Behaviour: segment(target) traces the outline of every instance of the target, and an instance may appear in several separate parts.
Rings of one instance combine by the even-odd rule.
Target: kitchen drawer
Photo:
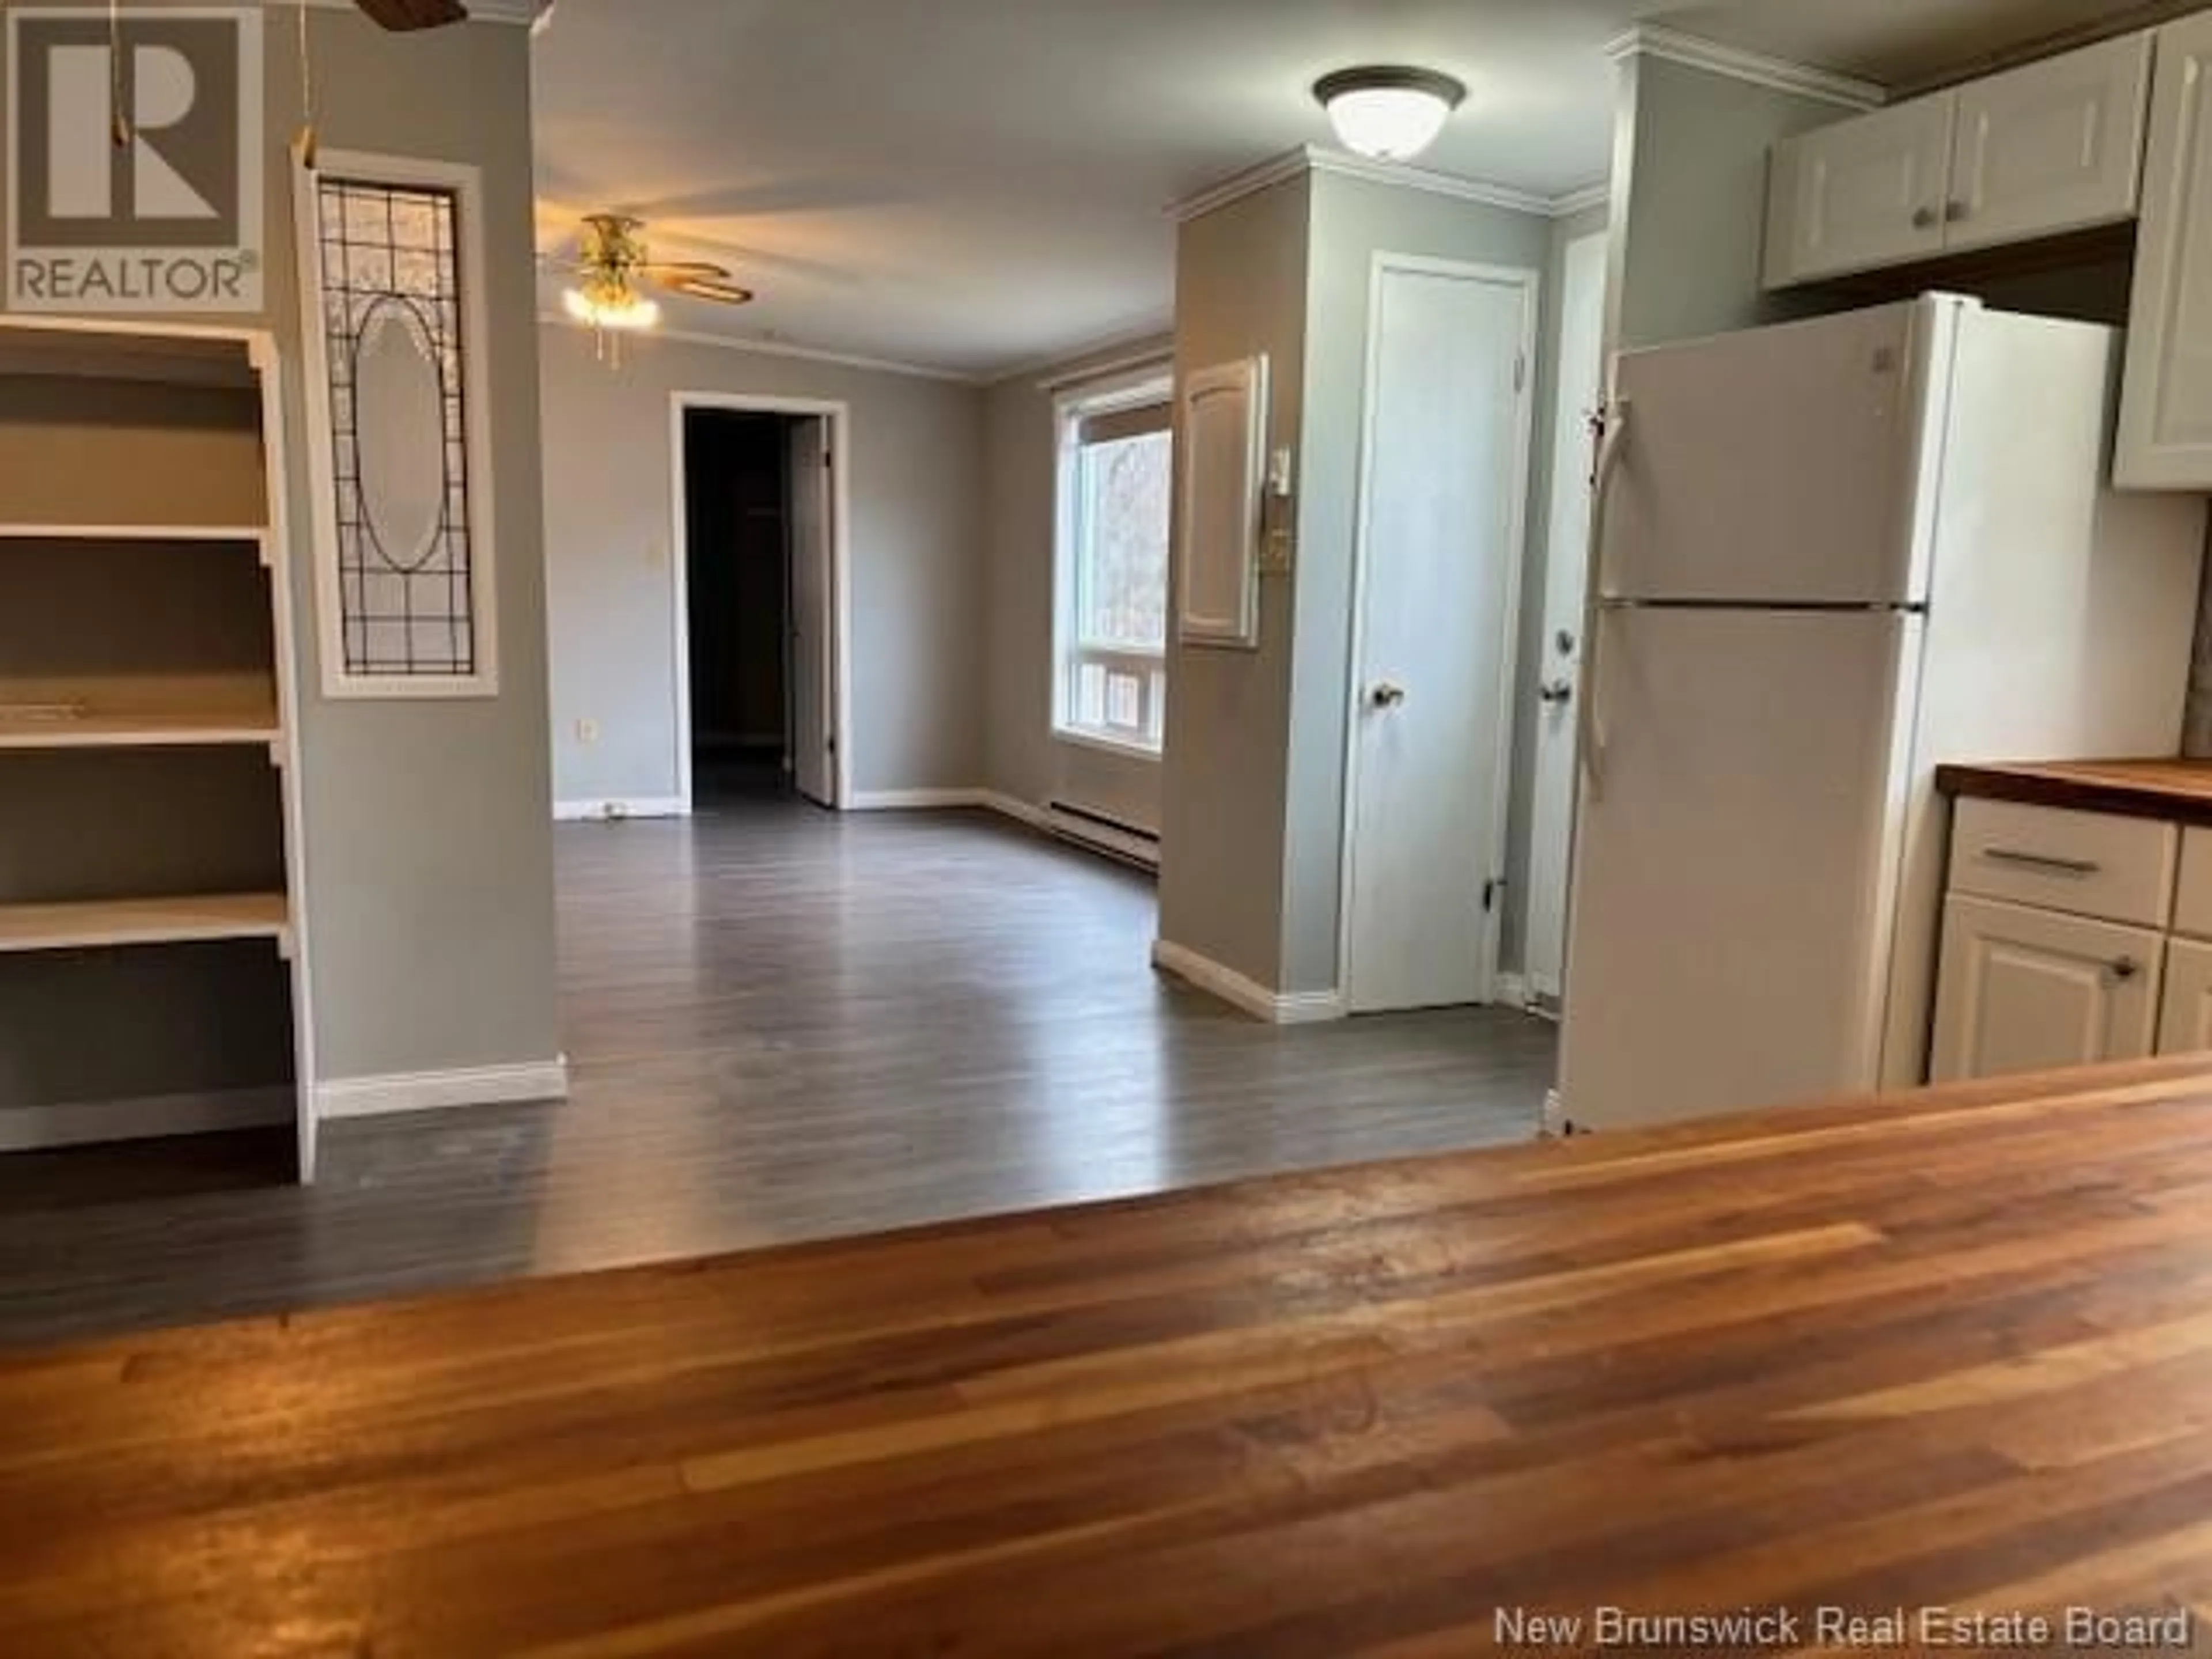
[[[1949,879],[1951,891],[2145,927],[2165,927],[2174,889],[2180,836],[2178,826],[2154,820],[2075,811],[1978,799],[1960,799],[1954,815]]]
[[[2183,830],[2172,927],[2174,932],[2212,941],[2212,830],[2193,828]]]

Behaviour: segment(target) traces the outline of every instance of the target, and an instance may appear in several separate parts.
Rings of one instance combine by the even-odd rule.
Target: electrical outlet
[[[574,733],[576,741],[580,745],[587,746],[595,745],[600,739],[600,728],[597,720],[590,718],[580,718],[574,724]]]

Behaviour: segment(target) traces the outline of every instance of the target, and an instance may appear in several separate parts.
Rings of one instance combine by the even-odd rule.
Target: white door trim
[[[836,745],[833,805],[843,811],[852,800],[851,684],[850,619],[852,426],[850,404],[845,401],[681,390],[671,394],[670,432],[672,533],[671,548],[676,771],[682,813],[688,816],[693,810],[692,720],[689,673],[688,517],[685,496],[685,416],[695,409],[825,418],[829,422],[833,498],[828,586],[831,618],[831,696],[827,723]]]
[[[1366,490],[1373,468],[1376,414],[1376,386],[1381,358],[1380,304],[1384,282],[1393,273],[1448,276],[1520,289],[1522,296],[1521,363],[1507,544],[1510,552],[1505,574],[1497,717],[1499,724],[1492,833],[1501,878],[1509,831],[1522,570],[1525,562],[1541,276],[1537,270],[1378,251],[1371,259],[1351,591],[1351,649],[1346,687],[1338,932],[1338,981],[1343,1006],[1356,1008],[1352,915],[1370,526],[1372,520]],[[1484,1003],[1495,1003],[1498,994],[1498,966],[1506,895],[1501,895],[1485,915],[1482,954]]]
[[[1572,625],[1579,639],[1585,627],[1591,547],[1587,533],[1564,545],[1559,539],[1565,467],[1573,466],[1577,489],[1587,490],[1589,477],[1582,461],[1590,452],[1580,443],[1562,449],[1561,440],[1585,436],[1571,416],[1580,398],[1564,384],[1569,320],[1565,310],[1573,297],[1577,257],[1595,255],[1598,377],[1589,395],[1602,404],[1607,376],[1604,326],[1607,233],[1601,229],[1568,241],[1561,252],[1561,284],[1554,298],[1559,314],[1554,337],[1553,439],[1542,592],[1533,599],[1544,629],[1550,629],[1551,583],[1558,560],[1583,568],[1585,603]],[[1534,878],[1540,795],[1541,738],[1532,758],[1528,876],[1518,901],[1524,970],[1536,928],[1539,888]],[[1571,880],[1575,783],[1579,778],[1578,724],[1571,708],[1564,738],[1570,750],[1569,808],[1563,862]],[[1556,975],[1525,974],[1525,993],[1559,1000],[1563,998],[1566,905],[1562,893],[1559,972]],[[1576,698],[1587,693],[1581,670],[1587,641],[1577,647],[1573,677]],[[1548,665],[1548,645],[1540,653],[1540,663]],[[1538,725],[1545,719],[1540,706]]]

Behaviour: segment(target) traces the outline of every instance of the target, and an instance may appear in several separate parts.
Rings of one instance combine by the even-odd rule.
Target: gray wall
[[[1769,147],[1778,139],[1841,118],[1847,112],[1832,102],[1780,91],[1663,59],[1642,55],[1621,64],[1613,164],[1607,338],[1611,349],[1626,349],[1727,331],[1797,313],[1805,307],[1798,301],[1770,299],[1761,289]]]
[[[1291,690],[1280,989],[1294,993],[1333,991],[1339,984],[1338,947],[1353,568],[1373,257],[1382,251],[1529,270],[1541,281],[1552,258],[1552,222],[1544,217],[1331,173],[1313,176],[1299,542],[1296,563],[1296,665]],[[1533,422],[1532,486],[1547,474],[1548,430],[1540,417]],[[1540,293],[1539,343],[1551,338],[1549,285]],[[1543,380],[1540,364],[1532,406],[1540,416]]]
[[[852,493],[852,776],[858,793],[975,787],[984,776],[983,669],[988,632],[978,600],[983,576],[983,392],[969,385],[659,337],[625,342],[619,373],[597,360],[590,335],[568,325],[542,325],[547,547],[550,587],[554,796],[563,802],[635,801],[677,793],[676,690],[680,672],[673,609],[671,403],[678,390],[844,401],[852,410],[848,453],[840,458]],[[577,722],[597,721],[599,742],[579,742]]]
[[[292,587],[298,617],[307,884],[319,1070],[331,1079],[544,1060],[557,1053],[550,846],[547,812],[545,667],[534,295],[528,33],[520,27],[477,24],[408,37],[386,33],[349,10],[309,10],[325,145],[472,163],[483,169],[492,446],[495,475],[501,692],[495,699],[448,702],[328,702],[319,696],[288,142],[300,118],[295,21],[288,10],[266,25],[267,302],[263,314],[222,319],[270,328],[284,356]]]
[[[1254,652],[1187,647],[1170,638],[1163,797],[1159,936],[1267,987],[1281,986],[1283,882],[1292,653],[1290,581],[1273,575],[1261,578],[1259,647]],[[1302,174],[1184,224],[1178,240],[1176,347],[1177,375],[1263,352],[1270,358],[1270,446],[1298,442],[1304,412],[1310,178]]]
[[[1058,799],[1157,831],[1160,826],[1161,763],[1114,754],[1055,739],[1051,730],[1057,456],[1054,394],[1046,383],[1080,377],[1088,368],[1174,353],[1173,337],[1164,336],[1008,379],[988,392],[985,446],[987,552],[985,605],[989,641],[985,683],[987,741],[985,781],[994,790],[1033,805]]]

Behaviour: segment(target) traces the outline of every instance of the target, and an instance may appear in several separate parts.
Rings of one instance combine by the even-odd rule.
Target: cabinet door
[[[2158,933],[1954,894],[1946,902],[1932,1066],[1933,1081],[1944,1082],[2142,1058],[2153,1052],[2165,942]]]
[[[2212,489],[2212,13],[2205,11],[2160,30],[2116,470],[2122,488]]]
[[[1942,252],[1945,238],[1942,210],[1951,155],[1957,94],[1946,93],[1811,131],[1774,147],[1770,186],[1766,285],[1778,288],[1841,273],[1927,258]]]
[[[2126,220],[2136,213],[2150,79],[2152,36],[2135,34],[1969,84],[1960,89],[1954,155],[1946,211],[1948,250],[1956,251],[2027,240]]]
[[[2212,945],[2176,939],[2168,946],[2156,1051],[2162,1055],[2212,1052]]]

